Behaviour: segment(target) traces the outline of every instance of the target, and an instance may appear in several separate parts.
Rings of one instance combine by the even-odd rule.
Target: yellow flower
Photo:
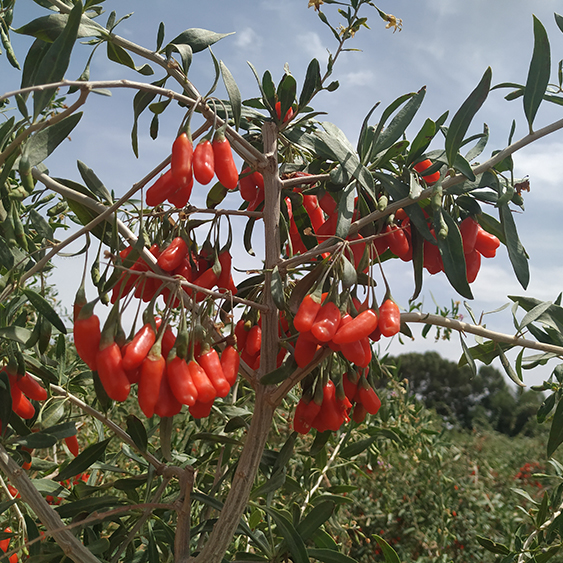
[[[402,19],[397,18],[391,14],[387,14],[386,21],[388,22],[386,26],[386,29],[393,28],[393,33],[398,30],[401,31],[402,27]]]
[[[314,7],[315,11],[319,11],[321,5],[324,3],[323,0],[309,0],[308,4],[308,8],[313,7]]]

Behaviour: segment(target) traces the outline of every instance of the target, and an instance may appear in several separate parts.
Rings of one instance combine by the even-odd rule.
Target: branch
[[[507,343],[516,346],[552,353],[558,356],[563,356],[563,347],[538,342],[489,330],[481,326],[473,325],[464,322],[426,313],[411,312],[411,313],[401,313],[401,322],[415,322],[439,326],[465,333],[469,333],[484,337],[497,342]]]
[[[62,112],[45,121],[38,123],[32,125],[20,133],[0,155],[0,167],[2,166],[10,154],[28,137],[34,132],[44,129],[49,126],[54,125],[73,113],[86,102],[89,92],[88,88],[81,91],[79,99],[71,106]],[[0,101],[6,97],[8,95],[0,97]]]
[[[0,469],[9,477],[10,481],[18,490],[22,498],[26,502],[52,535],[67,557],[77,563],[99,563],[98,559],[67,529],[59,515],[47,502],[33,484],[26,473],[9,455],[5,448],[0,444]]]

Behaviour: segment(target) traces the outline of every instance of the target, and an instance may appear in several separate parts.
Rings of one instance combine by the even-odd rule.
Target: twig
[[[98,558],[93,555],[65,526],[57,512],[53,510],[33,484],[24,470],[16,464],[2,445],[0,445],[0,469],[9,477],[10,481],[18,490],[22,498],[26,502],[52,535],[67,557],[77,563],[99,563]]]
[[[170,480],[170,477],[164,479],[153,496],[149,505],[132,528],[123,542],[119,546],[111,560],[111,563],[117,563],[121,554],[133,540],[146,521],[150,516],[153,510],[152,505],[158,502]]]
[[[181,489],[183,493],[183,500],[180,507],[176,507],[177,517],[177,524],[174,542],[175,550],[175,556],[177,561],[181,561],[189,557],[190,530],[191,524],[190,518],[191,510],[191,493],[194,482],[194,468],[190,466],[185,469],[184,474],[180,482]]]
[[[85,103],[89,93],[89,89],[83,89],[78,100],[71,106],[60,113],[45,121],[33,124],[29,127],[20,133],[0,155],[0,167],[2,166],[9,155],[28,137],[34,132],[44,129],[59,122],[66,117],[74,112]],[[0,100],[6,97],[7,95],[0,97]]]
[[[563,356],[563,347],[538,342],[489,330],[481,326],[473,325],[460,321],[443,317],[442,316],[416,312],[401,313],[401,322],[414,322],[440,326],[461,332],[474,334],[498,342],[506,343],[524,348],[528,348],[542,351],[552,353],[558,356]]]
[[[322,470],[316,483],[308,492],[301,508],[301,514],[305,511],[310,500],[313,495],[320,486],[325,475],[328,470],[336,458],[344,442],[350,433],[348,432],[342,434],[336,447],[328,460]]]

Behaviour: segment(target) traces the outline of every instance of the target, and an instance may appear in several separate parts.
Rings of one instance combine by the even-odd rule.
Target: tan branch
[[[460,321],[436,315],[415,312],[401,313],[401,321],[406,323],[411,322],[421,323],[439,326],[460,332],[474,334],[498,342],[506,343],[519,347],[533,349],[554,354],[558,356],[563,356],[563,347],[543,343],[501,333],[489,330],[481,326],[473,325]]]
[[[22,498],[26,502],[52,535],[67,557],[77,563],[99,563],[98,559],[67,529],[59,515],[46,501],[41,494],[35,487],[25,471],[12,459],[4,447],[0,444],[0,469],[7,475],[11,482],[18,490]]]

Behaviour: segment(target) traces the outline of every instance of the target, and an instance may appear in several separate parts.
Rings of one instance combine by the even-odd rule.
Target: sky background
[[[425,101],[407,133],[411,140],[427,117],[435,119],[448,109],[452,116],[491,65],[494,85],[505,81],[525,83],[533,46],[532,13],[545,25],[551,42],[553,81],[563,52],[563,36],[554,22],[554,12],[563,9],[555,0],[466,0],[462,2],[449,0],[380,0],[377,7],[402,19],[403,31],[393,33],[372,7],[363,8],[371,29],[362,29],[347,46],[361,51],[342,54],[332,74],[341,87],[333,93],[322,92],[313,102],[315,109],[328,114],[319,118],[337,124],[355,146],[363,118],[377,101],[382,103],[369,122],[375,124],[382,110],[401,94],[427,87]],[[98,21],[105,24],[109,11],[116,9],[118,17],[134,12],[133,16],[120,24],[114,33],[154,50],[159,21],[166,24],[165,44],[187,28],[203,28],[223,33],[236,32],[212,47],[234,76],[244,99],[260,95],[247,61],[251,62],[261,76],[268,68],[277,84],[286,63],[301,88],[309,61],[316,57],[325,71],[328,51],[336,50],[335,38],[304,0],[265,1],[235,0],[158,0],[124,0],[103,3],[107,12]],[[476,314],[497,309],[508,301],[506,295],[527,295],[551,301],[563,290],[563,263],[561,249],[561,179],[563,175],[563,130],[515,154],[515,177],[530,176],[531,192],[524,195],[526,212],[516,218],[521,239],[531,258],[531,282],[526,292],[517,283],[503,246],[495,259],[484,259],[478,279],[472,286],[475,297],[470,306]],[[107,186],[119,196],[168,155],[182,114],[178,109],[166,113],[156,142],[148,137],[149,111],[140,120],[140,159],[134,158],[129,137],[133,121],[132,91],[117,90],[111,98],[91,95],[80,124],[66,143],[46,161],[52,175],[81,181],[75,164],[78,158],[94,169]],[[476,117],[468,134],[481,133],[484,122],[490,127],[490,142],[480,160],[506,145],[513,118],[517,123],[515,140],[528,133],[520,99],[509,103],[503,99],[508,90],[494,90]],[[54,279],[64,306],[72,302],[82,268],[82,259],[62,259]],[[452,342],[435,342],[431,336],[401,345],[394,339],[388,351],[393,354],[415,351],[435,350],[455,361],[462,350],[455,334]],[[413,290],[412,267],[398,260],[385,265],[395,299],[405,308]],[[425,272],[424,311],[435,312],[434,300],[443,307],[458,298],[443,274],[431,277]],[[148,79],[107,60],[101,48],[90,67],[92,80],[125,78],[151,81],[163,76],[159,70]],[[195,54],[189,77],[201,93],[207,91],[215,76],[209,53]],[[29,0],[17,0],[13,28],[47,12]],[[514,329],[509,308],[485,318],[488,328],[513,334]],[[92,47],[77,45],[67,79],[79,77]],[[17,88],[20,77],[1,56],[0,73],[3,92]],[[537,114],[536,129],[562,117],[561,107],[544,103]],[[22,64],[32,39],[12,34],[16,56]],[[525,374],[525,384],[535,384],[548,377],[555,364]],[[233,264],[243,270],[257,264],[241,250]],[[323,5],[323,10],[335,27],[340,22],[335,5]],[[194,188],[193,205],[203,205],[207,191]],[[256,229],[255,248],[260,248],[260,232]],[[238,207],[240,199],[233,195],[232,204]],[[443,148],[441,140],[430,148]],[[498,217],[493,208],[485,211]],[[216,95],[226,96],[220,88]]]

